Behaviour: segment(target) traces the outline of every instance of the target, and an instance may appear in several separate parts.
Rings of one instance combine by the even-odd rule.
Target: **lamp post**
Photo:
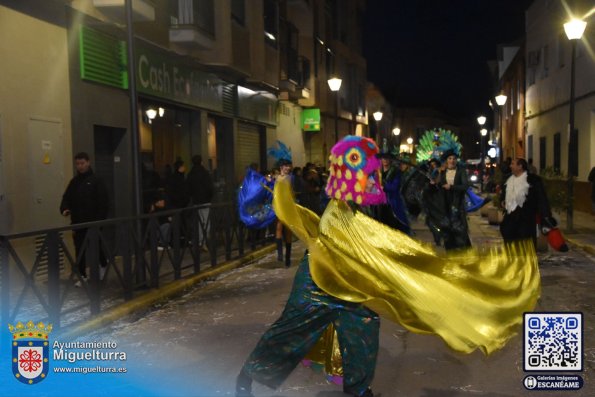
[[[377,139],[380,139],[379,127],[379,123],[382,119],[383,115],[383,112],[379,110],[373,113],[373,118],[375,119],[376,123],[376,131],[378,136]]]
[[[576,172],[574,165],[577,159],[572,156],[571,149],[576,146],[576,137],[574,125],[575,99],[575,61],[576,45],[577,41],[581,39],[587,24],[584,20],[573,19],[564,24],[564,29],[567,36],[571,43],[572,50],[571,53],[571,68],[570,91],[569,114],[568,141],[568,159],[567,182],[567,231],[572,233],[573,229],[573,177]]]
[[[401,132],[400,128],[396,127],[392,130],[393,136],[397,137],[397,144],[396,146],[399,153],[400,151],[400,132]]]
[[[486,121],[486,117],[482,115],[477,118],[477,121],[481,128],[480,132],[481,134],[480,157],[480,189],[483,193],[483,182],[485,163],[485,149],[484,145],[485,135],[483,131],[487,134],[487,130],[482,128]]]
[[[485,149],[485,139],[488,132],[486,128],[482,128],[480,131],[481,137],[481,151],[482,155],[480,165],[480,176],[481,180],[480,185],[482,193],[484,190],[484,185],[485,163],[486,154]]]
[[[335,92],[335,144],[338,140],[338,113],[339,101],[338,92],[340,89],[342,83],[342,79],[335,77],[331,78],[327,82],[331,91]]]
[[[412,137],[408,137],[406,141],[409,146],[409,153],[413,153],[413,149],[412,145],[413,143],[413,139]]]
[[[501,154],[502,150],[501,143],[503,139],[503,116],[502,118],[503,111],[503,107],[506,103],[507,99],[507,95],[501,94],[495,97],[496,102],[499,107],[500,131],[500,136],[497,142],[500,152],[498,157],[501,159]]]

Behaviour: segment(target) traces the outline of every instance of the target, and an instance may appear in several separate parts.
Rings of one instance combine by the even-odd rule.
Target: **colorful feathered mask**
[[[379,174],[380,160],[375,156],[379,151],[374,141],[368,138],[357,136],[346,136],[331,149],[329,176],[326,188],[327,195],[331,198],[346,201],[352,201],[362,206],[386,203],[385,194],[379,182]]]

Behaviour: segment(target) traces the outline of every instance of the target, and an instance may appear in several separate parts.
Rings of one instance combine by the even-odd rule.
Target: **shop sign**
[[[302,131],[320,131],[320,108],[312,108],[310,109],[303,109],[301,118],[302,126]]]
[[[223,111],[222,88],[222,81],[215,75],[203,72],[180,64],[161,54],[139,46],[137,50],[137,87],[139,92],[145,94],[207,109],[219,111]]]

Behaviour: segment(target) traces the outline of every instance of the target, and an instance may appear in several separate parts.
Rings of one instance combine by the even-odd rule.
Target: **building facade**
[[[595,20],[589,13],[593,5],[592,1],[571,1],[565,8],[561,1],[536,0],[526,12],[526,106],[525,119],[527,144],[525,153],[526,157],[532,157],[538,168],[552,167],[564,174],[568,173],[569,155],[572,165],[576,168],[575,197],[575,209],[590,211],[589,185],[586,181],[589,171],[595,164],[595,59],[592,46],[595,41]],[[569,143],[569,119],[571,67],[571,43],[567,38],[562,24],[570,19],[568,12],[572,12],[578,18],[586,17],[587,27],[581,40],[576,43],[576,53],[574,61],[576,74],[575,90],[575,124],[576,144],[571,147]]]
[[[506,104],[498,106],[494,99],[492,103],[497,109],[494,115],[498,118],[496,136],[500,146],[500,155],[501,159],[520,157],[525,157],[525,153],[529,154],[530,150],[525,148],[526,144],[525,139],[525,58],[524,46],[522,43],[514,45],[502,45],[499,49],[501,56],[498,63],[499,77],[499,88],[496,95],[502,94],[507,96]]]
[[[274,166],[266,151],[277,139],[291,147],[295,165],[301,166],[308,161],[324,164],[335,137],[335,119],[341,135],[366,132],[365,87],[366,65],[361,53],[361,16],[364,10],[364,0],[336,1],[310,0],[133,0],[133,42],[129,44],[124,1],[86,0],[0,0],[0,33],[12,40],[1,40],[0,53],[4,63],[0,81],[0,229],[6,233],[63,225],[68,221],[59,214],[58,207],[64,188],[73,174],[72,159],[75,152],[89,152],[95,171],[106,181],[110,195],[110,216],[125,216],[134,213],[133,191],[145,172],[157,172],[164,179],[175,160],[183,160],[190,169],[192,156],[199,154],[216,180],[220,199],[231,199],[249,164],[258,163],[263,170]],[[319,109],[318,129],[304,131],[303,110]],[[330,75],[340,75],[344,81],[337,97],[326,84]],[[133,132],[131,102],[137,106],[138,132]],[[135,172],[134,153],[139,153],[141,173]],[[128,60],[128,44],[132,46],[134,56]],[[136,91],[130,91],[133,79]]]

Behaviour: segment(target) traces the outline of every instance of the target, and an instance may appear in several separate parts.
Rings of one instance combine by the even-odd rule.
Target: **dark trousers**
[[[80,275],[87,278],[86,267],[86,248],[84,247],[84,243],[87,233],[87,229],[78,229],[73,231],[73,239],[75,248],[75,252],[76,258],[80,258],[78,267]],[[98,243],[99,255],[99,262],[102,267],[104,267],[108,264],[105,256],[101,247],[101,242]]]
[[[334,324],[337,334],[342,355],[343,379],[344,391],[360,396],[370,385],[374,376],[377,355],[380,323],[378,315],[362,305],[343,301],[326,294],[315,285],[310,277],[307,256],[305,256],[299,267],[292,292],[282,315],[264,334],[244,364],[243,371],[253,379],[272,388],[278,388],[304,357],[310,352],[330,323]]]

